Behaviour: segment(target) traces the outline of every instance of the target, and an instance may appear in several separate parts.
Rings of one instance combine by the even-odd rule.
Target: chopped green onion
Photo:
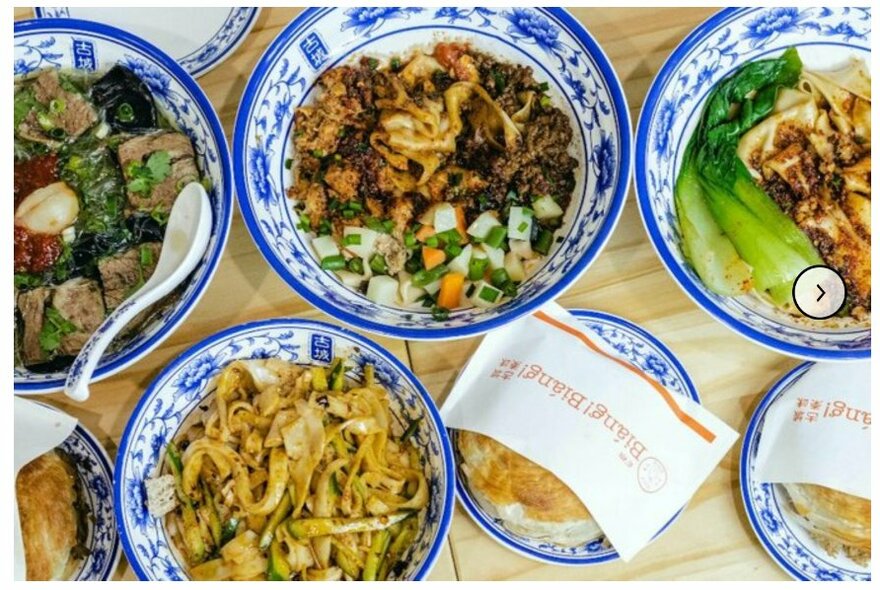
[[[553,233],[546,229],[542,228],[539,231],[537,236],[532,245],[533,250],[543,255],[547,255],[552,245],[553,239]]]
[[[116,107],[116,119],[122,122],[127,123],[134,121],[135,117],[134,110],[132,106],[128,103],[122,103]]]
[[[328,235],[332,233],[332,228],[331,224],[328,219],[323,219],[319,225],[317,229],[317,235]]]
[[[543,92],[547,92],[549,89],[549,83],[547,82],[543,82],[538,85],[538,87],[539,91]]]
[[[445,248],[445,252],[448,258],[451,259],[457,257],[462,251],[462,247],[457,244],[450,244]]]
[[[379,64],[379,60],[375,58],[371,57],[367,59],[368,67],[373,70],[377,69],[377,68]]]
[[[443,307],[437,306],[436,305],[431,309],[432,318],[436,321],[444,321],[448,319],[449,315],[449,310]]]
[[[422,269],[422,264],[421,257],[418,250],[416,250],[411,258],[406,261],[404,268],[408,273],[413,274],[417,272]]]
[[[370,216],[364,220],[365,225],[370,229],[382,233],[388,233],[390,232],[382,221],[374,217]],[[392,225],[393,228],[393,222]]]
[[[390,68],[395,71],[401,68],[401,60],[397,57],[393,57],[390,62]]]
[[[500,292],[488,286],[484,286],[478,295],[479,298],[485,301],[492,303],[496,302],[499,296],[500,296]]]
[[[292,158],[287,158],[285,161],[284,165],[285,169],[289,169],[288,170],[292,168],[293,160]]]
[[[375,273],[379,274],[383,274],[387,273],[387,264],[384,256],[379,254],[375,254],[370,261],[370,267]]]
[[[306,215],[302,214],[304,215],[300,215],[299,225],[297,226],[303,231],[308,233],[311,229],[311,225],[310,218]]]
[[[353,257],[348,261],[347,266],[348,270],[356,274],[361,275],[364,273],[364,266],[363,259],[359,257]]]
[[[530,225],[526,222],[521,222],[518,226],[517,228],[519,232],[524,232],[529,226]]]
[[[490,281],[492,285],[500,289],[504,287],[506,284],[511,282],[510,277],[506,269],[502,268],[498,268],[493,271],[490,276]]]
[[[356,216],[355,212],[349,209],[342,210],[342,214],[343,218],[348,219],[352,219]]]
[[[499,248],[507,235],[507,228],[503,226],[494,226],[489,232],[484,241],[485,243],[494,248]]]
[[[363,212],[363,206],[360,202],[356,201],[351,201],[346,204],[346,208],[354,212]]]
[[[327,256],[321,260],[321,265],[322,269],[327,270],[339,270],[344,269],[346,265],[346,261],[343,255],[339,255]]]
[[[447,176],[449,187],[455,187],[459,185],[462,179],[463,175],[460,173],[449,173]]]
[[[319,149],[313,149],[311,153],[313,157],[319,159],[323,158],[325,154],[323,150]]]
[[[549,96],[544,95],[540,97],[539,102],[540,106],[545,109],[551,106],[551,100]]]
[[[362,236],[358,233],[354,233],[344,236],[342,242],[344,246],[361,245],[362,241]]]
[[[442,275],[446,273],[448,269],[445,265],[442,264],[430,270],[425,270],[423,269],[413,274],[412,280],[412,284],[417,287],[423,287],[439,279]]]
[[[39,112],[36,115],[37,121],[41,128],[45,131],[49,131],[55,129],[55,124],[54,120],[45,113]]]
[[[460,244],[462,240],[462,237],[458,230],[453,228],[439,233],[435,234],[436,238],[446,244]]]
[[[417,240],[415,236],[414,232],[408,230],[404,236],[404,244],[406,248],[410,249],[415,248],[417,244]]]
[[[480,258],[472,257],[469,263],[468,279],[472,281],[476,281],[483,278],[489,263],[488,258]]]
[[[52,99],[49,103],[49,111],[56,114],[63,113],[66,107],[66,104],[64,100],[59,98],[55,98],[57,99]]]
[[[425,239],[425,245],[432,248],[438,248],[439,246],[439,239],[436,234]]]

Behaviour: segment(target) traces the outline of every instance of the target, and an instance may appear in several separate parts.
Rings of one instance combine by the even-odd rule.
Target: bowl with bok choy
[[[847,360],[870,356],[870,28],[870,10],[832,9],[762,8],[722,10],[688,36],[666,61],[650,89],[637,129],[636,186],[640,210],[651,240],[665,266],[687,294],[714,318],[750,340],[783,354],[818,360]],[[847,290],[843,305],[833,316],[823,320],[808,317],[794,300],[794,283],[803,270],[816,266],[829,266],[842,278]]]

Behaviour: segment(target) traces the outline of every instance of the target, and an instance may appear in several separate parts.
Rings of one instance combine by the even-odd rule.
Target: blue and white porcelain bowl
[[[620,215],[628,187],[631,160],[629,115],[621,84],[600,47],[580,23],[562,9],[412,8],[307,9],[282,31],[257,64],[247,86],[237,115],[233,146],[239,204],[250,233],[272,267],[297,293],[326,313],[353,326],[389,336],[413,339],[448,339],[482,333],[535,310],[545,302],[556,297],[586,270],[608,239]],[[426,311],[381,306],[343,285],[334,274],[321,269],[294,220],[291,202],[285,195],[293,176],[284,163],[294,155],[291,137],[294,109],[315,99],[317,77],[330,68],[357,60],[358,55],[406,55],[414,49],[447,39],[466,40],[476,48],[508,61],[531,66],[538,81],[547,81],[553,101],[568,114],[574,128],[572,155],[580,162],[576,188],[558,242],[542,267],[523,284],[516,298],[492,309],[471,308],[453,311],[445,321],[437,321]]]
[[[754,463],[760,443],[765,416],[770,407],[812,367],[814,363],[804,363],[794,369],[779,380],[767,393],[759,404],[749,423],[743,441],[740,459],[740,484],[743,501],[749,522],[761,544],[776,563],[795,579],[815,581],[831,580],[846,581],[871,581],[870,565],[862,566],[841,555],[832,558],[790,514],[789,510],[783,507],[788,500],[785,490],[779,485],[760,482],[753,477]]]
[[[86,72],[103,72],[118,64],[124,64],[135,72],[149,87],[160,109],[191,138],[200,170],[213,183],[210,192],[213,216],[210,241],[205,254],[177,301],[165,309],[157,319],[140,331],[119,350],[103,357],[92,380],[99,380],[124,369],[153,350],[182,323],[206,289],[219,261],[229,233],[232,207],[232,184],[230,160],[225,137],[216,113],[198,84],[176,62],[154,46],[122,30],[92,22],[72,19],[41,19],[15,22],[14,31],[14,75],[21,75],[42,68],[77,69]],[[43,393],[61,390],[67,372],[39,373],[16,367],[14,377],[14,389],[16,394]]]
[[[778,55],[791,46],[796,46],[805,64],[812,69],[829,69],[842,65],[852,56],[870,61],[871,12],[869,8],[751,8],[723,10],[702,24],[681,43],[664,64],[652,85],[640,116],[636,139],[635,182],[640,210],[650,238],[662,261],[674,278],[691,298],[718,321],[751,340],[786,355],[817,360],[841,360],[869,358],[871,345],[870,328],[862,326],[833,328],[817,321],[796,319],[751,295],[734,298],[716,295],[705,287],[683,256],[673,197],[673,189],[685,148],[702,112],[707,96],[718,82],[749,61]]]
[[[166,443],[175,437],[181,425],[215,390],[214,378],[229,363],[237,359],[276,358],[305,365],[328,365],[334,357],[344,357],[352,367],[346,377],[356,381],[362,380],[364,364],[375,366],[376,379],[389,391],[391,412],[400,433],[412,420],[421,419],[415,438],[421,448],[430,497],[427,511],[400,579],[419,580],[426,577],[441,551],[450,524],[454,491],[454,475],[450,443],[434,402],[416,377],[392,354],[374,342],[341,327],[314,321],[290,318],[259,321],[230,328],[200,342],[182,354],[156,377],[137,405],[124,431],[117,455],[115,493],[117,498],[116,513],[125,553],[137,576],[144,580],[178,580],[187,578],[185,566],[172,546],[163,521],[155,518],[147,512],[144,481],[156,475]]]
[[[79,581],[102,581],[111,579],[119,562],[121,554],[121,546],[114,513],[113,486],[113,470],[110,458],[98,439],[81,424],[77,424],[74,430],[67,439],[57,447],[68,454],[75,465],[77,475],[83,491],[83,499],[91,516],[88,520],[88,528],[85,545],[89,553],[80,563],[69,579]]]
[[[700,404],[700,399],[694,385],[684,367],[666,346],[649,332],[619,316],[592,310],[573,309],[569,310],[580,322],[589,331],[612,347],[618,357],[634,365],[659,382],[672,394],[690,398]],[[603,536],[577,546],[564,546],[547,541],[530,538],[512,531],[483,507],[468,488],[467,479],[461,469],[462,462],[457,444],[457,432],[453,429],[449,430],[456,466],[456,494],[462,506],[480,528],[501,545],[527,558],[554,565],[579,566],[595,565],[618,559],[619,555]],[[660,536],[680,515],[680,510],[654,537]]]

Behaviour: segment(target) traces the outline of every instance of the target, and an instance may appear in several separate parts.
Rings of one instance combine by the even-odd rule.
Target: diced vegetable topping
[[[532,205],[533,205],[534,216],[538,219],[543,221],[556,219],[562,216],[564,212],[562,209],[551,196],[545,195],[533,201]]]

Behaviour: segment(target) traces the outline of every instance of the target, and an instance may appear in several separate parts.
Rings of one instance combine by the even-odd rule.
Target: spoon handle
[[[113,311],[97,330],[90,337],[70,367],[64,388],[67,395],[76,401],[85,401],[89,396],[88,384],[94,371],[104,352],[124,326],[130,322],[139,313],[166,295],[174,288],[175,284],[159,284],[152,288],[148,281],[141,289]]]

